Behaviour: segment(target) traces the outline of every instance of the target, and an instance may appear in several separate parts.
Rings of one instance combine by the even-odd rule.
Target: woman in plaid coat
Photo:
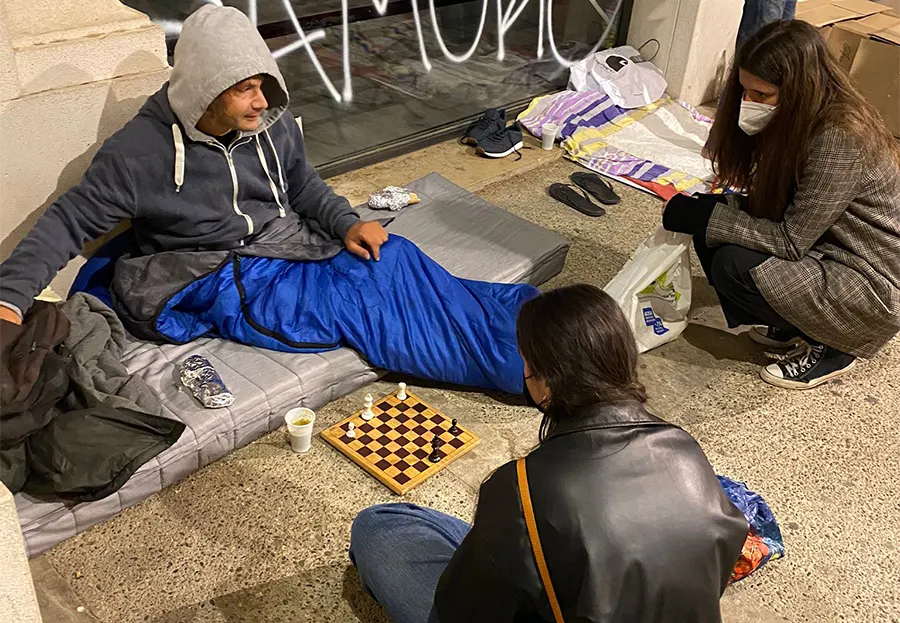
[[[760,370],[764,381],[786,388],[807,390],[852,370],[858,357],[871,358],[900,331],[900,144],[890,134],[877,111],[852,87],[847,74],[837,65],[815,27],[799,21],[781,21],[768,25],[741,45],[706,149],[723,184],[746,190],[747,195],[675,196],[666,207],[662,221],[668,230],[692,234],[699,259],[722,304],[729,326],[755,325],[749,336],[766,347],[786,349],[777,362]]]

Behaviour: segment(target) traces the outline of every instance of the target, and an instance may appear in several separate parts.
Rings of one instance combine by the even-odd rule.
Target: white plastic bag
[[[579,91],[603,90],[617,106],[628,109],[641,107],[653,103],[663,96],[667,87],[667,83],[662,72],[650,62],[643,59],[638,51],[630,46],[621,46],[593,54],[570,67],[569,89]]]
[[[680,335],[687,325],[687,318],[691,303],[691,274],[689,250],[692,238],[686,234],[670,232],[661,227],[656,232],[638,246],[631,258],[605,288],[606,292],[615,299],[622,309],[634,332],[639,351],[642,353],[672,341]]]

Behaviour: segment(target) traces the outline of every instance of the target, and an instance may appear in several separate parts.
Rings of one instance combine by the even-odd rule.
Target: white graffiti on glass
[[[348,0],[342,0],[342,91],[338,90],[322,66],[311,44],[327,37],[324,28],[305,32],[302,28],[290,0],[281,0],[285,11],[298,39],[273,51],[274,58],[280,58],[303,47],[325,86],[336,102],[351,102],[353,94],[350,57],[349,14]],[[497,58],[502,61],[505,57],[504,38],[531,0],[511,0],[504,6],[503,0],[482,0],[482,9],[477,32],[469,49],[463,54],[455,54],[447,48],[441,33],[434,0],[428,0],[430,17],[436,40],[445,60],[456,63],[463,63],[472,57],[483,35],[490,3],[495,1],[498,29]],[[537,58],[543,58],[545,34],[549,45],[550,53],[561,66],[568,68],[577,61],[564,58],[559,52],[553,32],[553,0],[534,0],[538,5]],[[609,16],[595,0],[588,0],[595,10],[606,22],[606,28],[586,57],[596,52],[609,36],[624,0],[618,0],[615,8]],[[432,65],[426,49],[418,0],[411,0],[412,9],[421,60],[426,71],[431,71]],[[247,14],[253,24],[257,24],[257,0],[248,0]],[[382,17],[386,12],[389,0],[371,0],[377,12]],[[166,21],[163,25],[167,32],[180,30],[181,23]],[[207,2],[221,6],[221,0],[207,0]]]

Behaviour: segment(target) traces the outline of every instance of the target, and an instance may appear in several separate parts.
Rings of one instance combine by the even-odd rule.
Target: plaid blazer
[[[752,272],[753,279],[766,301],[784,318],[811,337],[837,349],[864,358],[872,357],[900,331],[900,171],[889,156],[867,157],[841,129],[829,126],[813,139],[792,200],[781,222],[755,218],[740,209],[741,197],[731,196],[728,204],[719,204],[714,210],[705,236],[709,245],[734,244],[772,255]]]

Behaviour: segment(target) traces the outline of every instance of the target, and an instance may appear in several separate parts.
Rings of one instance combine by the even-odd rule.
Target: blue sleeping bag
[[[167,301],[155,322],[158,332],[176,344],[212,335],[258,347],[287,352],[320,352],[348,346],[363,354],[373,366],[429,380],[521,394],[523,390],[523,363],[517,349],[515,325],[521,305],[539,292],[531,285],[496,284],[455,278],[406,239],[392,234],[381,250],[381,261],[365,261],[345,251],[328,260],[308,262],[235,255],[215,272],[193,282]],[[93,267],[89,261],[75,285],[97,295],[101,273],[110,271],[110,254],[101,253]]]

